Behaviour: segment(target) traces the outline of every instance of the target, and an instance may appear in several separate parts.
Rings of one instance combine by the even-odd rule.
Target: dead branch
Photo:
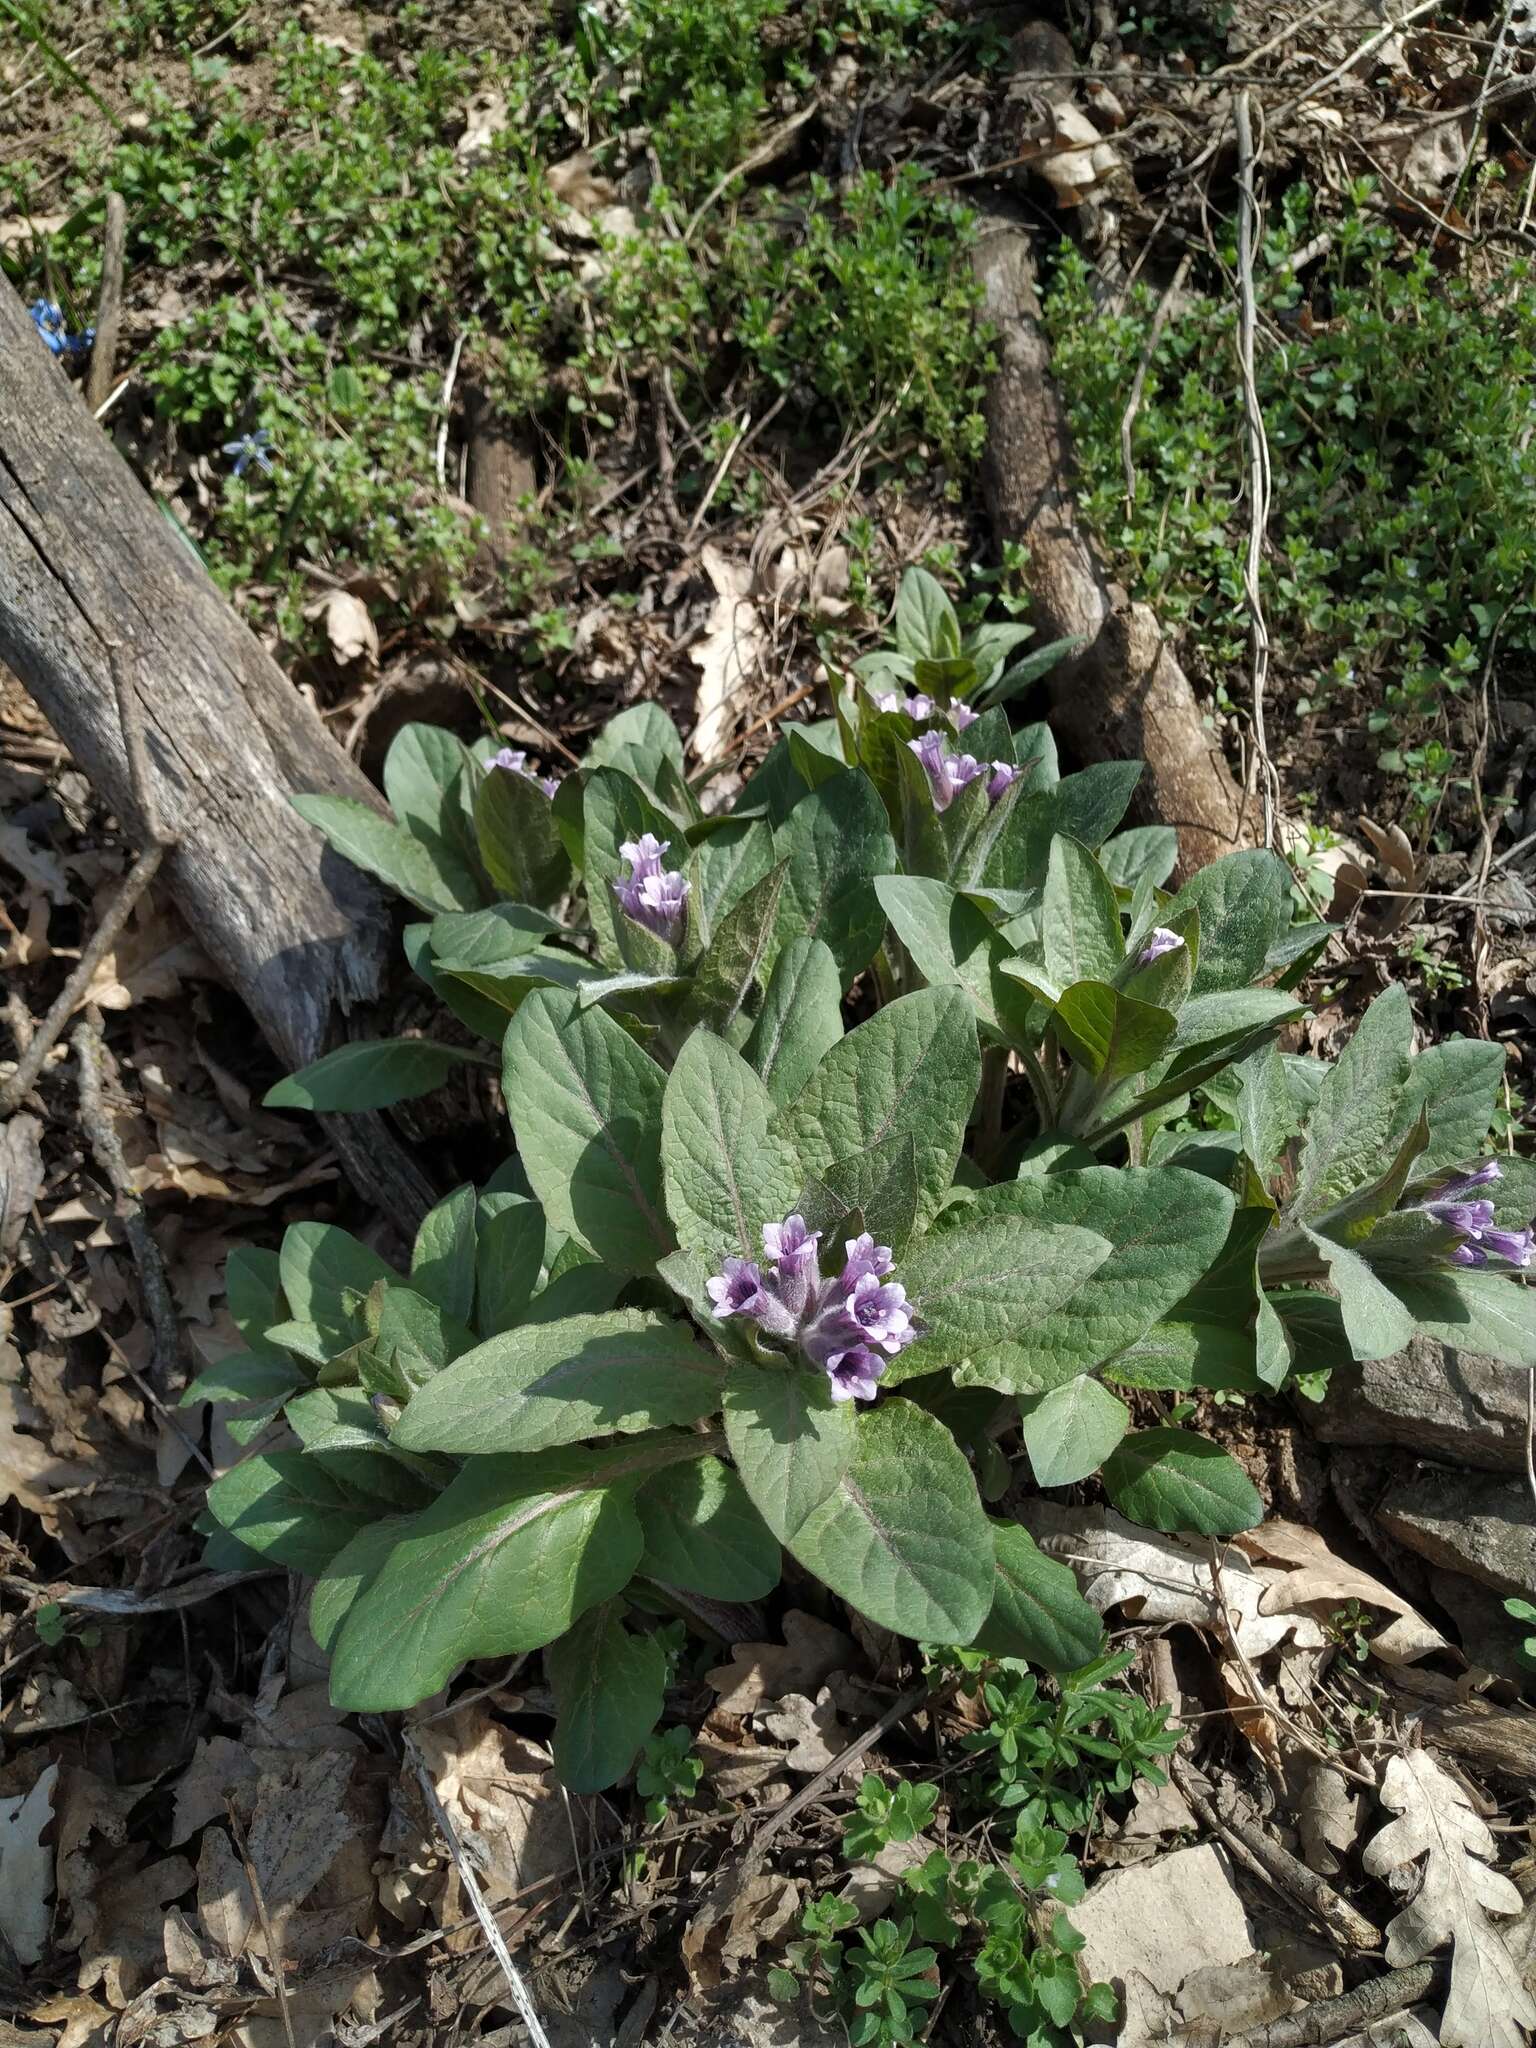
[[[173,839],[162,868],[183,916],[287,1067],[305,1065],[343,1034],[338,1017],[377,998],[393,951],[391,919],[378,886],[326,847],[290,807],[293,793],[325,790],[379,803],[370,786],[227,603],[89,415],[9,286],[0,285],[0,660],[12,667],[107,804],[140,845]],[[414,1228],[432,1193],[407,1152],[378,1115],[325,1118],[326,1131],[359,1189],[405,1228]],[[120,644],[143,718],[145,791],[136,801],[129,747],[111,673],[112,649]]]
[[[1014,217],[995,209],[984,215],[972,262],[984,294],[984,311],[998,332],[998,366],[986,402],[987,438],[981,477],[995,536],[1024,545],[1032,610],[1041,641],[1080,637],[1086,648],[1052,676],[1054,722],[1084,760],[1142,758],[1147,764],[1141,807],[1148,816],[1177,827],[1184,873],[1254,839],[1239,793],[1213,733],[1207,731],[1191,687],[1148,606],[1132,602],[1112,580],[1076,509],[1074,448],[1041,328],[1029,234]]]
[[[127,218],[125,201],[118,192],[109,191],[106,196],[106,213],[101,284],[93,344],[86,386],[86,403],[93,414],[100,410],[111,391],[121,320]]]
[[[1326,2048],[1374,2022],[1407,2010],[1427,1994],[1444,1965],[1426,1961],[1372,1979],[1335,1998],[1320,2001],[1233,2040],[1229,2048]]]

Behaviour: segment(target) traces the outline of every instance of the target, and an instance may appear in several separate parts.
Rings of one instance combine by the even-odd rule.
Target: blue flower
[[[223,445],[222,452],[233,458],[233,474],[240,479],[253,461],[263,473],[271,475],[273,469],[270,431],[262,428]]]
[[[67,330],[64,313],[56,303],[40,298],[29,308],[30,315],[44,343],[54,356],[83,354],[89,350],[95,338],[95,328],[90,328],[77,335],[71,335]]]

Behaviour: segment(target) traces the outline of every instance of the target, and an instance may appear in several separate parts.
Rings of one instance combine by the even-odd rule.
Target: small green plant
[[[690,1730],[680,1725],[651,1736],[646,1740],[636,1772],[636,1790],[645,1802],[645,1816],[650,1823],[658,1823],[664,1820],[674,1799],[690,1799],[697,1793],[703,1775],[703,1759],[693,1750]]]
[[[1264,850],[1227,855],[1169,894],[1172,831],[1119,828],[1139,769],[1115,762],[1062,777],[1049,731],[967,702],[1009,650],[975,661],[945,591],[914,571],[897,607],[925,704],[886,705],[851,676],[823,722],[787,728],[728,814],[708,815],[667,714],[648,703],[613,719],[563,781],[508,747],[408,724],[383,767],[393,815],[329,794],[295,799],[301,817],[417,907],[405,951],[455,1032],[347,1045],[276,1086],[267,1104],[341,1114],[425,1095],[466,1062],[498,1069],[517,1152],[484,1188],[461,1185],[426,1216],[404,1272],[333,1224],[294,1223],[276,1253],[241,1252],[229,1266],[230,1311],[251,1348],[200,1377],[188,1398],[243,1402],[234,1430],[287,1422],[293,1441],[248,1455],[209,1490],[220,1568],[261,1556],[317,1577],[311,1621],[344,1708],[406,1708],[449,1683],[464,1662],[543,1648],[564,1782],[591,1791],[626,1774],[662,1711],[671,1653],[654,1620],[705,1599],[758,1600],[779,1584],[784,1557],[885,1630],[1063,1673],[1103,1658],[1103,1628],[1072,1575],[995,1507],[1025,1471],[1043,1489],[1097,1477],[1114,1508],[1145,1526],[1227,1536],[1257,1522],[1263,1504],[1237,1459],[1181,1420],[1196,1390],[1261,1395],[1304,1369],[1398,1352],[1419,1331],[1525,1365],[1536,1352],[1536,1298],[1517,1281],[1532,1257],[1536,1165],[1481,1157],[1503,1074],[1500,1047],[1455,1039],[1416,1054],[1406,992],[1378,997],[1331,1068],[1276,1050],[1328,927],[1293,924],[1288,869]],[[1105,1684],[1121,1666],[1101,1663],[1047,1702],[1022,1671],[993,1676],[984,1746],[1019,1813],[1082,1818],[1089,1772],[1122,1791],[1170,1744],[1162,1721]],[[874,1791],[855,1828],[921,1825],[922,1798]],[[1177,1123],[1196,1099],[1227,1120],[1218,1131]],[[1164,1419],[1134,1418],[1127,1393],[1162,1397]]]
[[[1518,1596],[1505,1599],[1504,1610],[1512,1618],[1536,1630],[1536,1606]],[[1536,1670],[1536,1631],[1520,1645],[1520,1655],[1529,1667]]]
[[[887,1844],[910,1842],[930,1824],[938,1801],[938,1787],[903,1779],[891,1788],[874,1774],[865,1774],[857,1796],[857,1815],[845,1825],[843,1841],[845,1854],[851,1858],[869,1859]]]

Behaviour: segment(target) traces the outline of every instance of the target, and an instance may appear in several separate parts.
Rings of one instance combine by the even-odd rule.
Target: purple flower
[[[528,780],[535,781],[548,797],[553,798],[560,786],[560,777],[540,777],[528,768],[526,751],[504,746],[491,760],[490,766],[501,771],[519,775]]]
[[[1500,1164],[1490,1159],[1471,1171],[1449,1177],[1429,1199],[1414,1206],[1459,1238],[1449,1255],[1453,1264],[1477,1268],[1487,1264],[1490,1252],[1522,1270],[1529,1266],[1536,1246],[1536,1232],[1529,1227],[1512,1231],[1496,1226],[1494,1203],[1486,1198],[1464,1199],[1474,1189],[1492,1184],[1503,1178]]]
[[[992,771],[987,784],[987,792],[989,803],[995,804],[1002,795],[1018,777],[1020,771],[1014,764],[997,761],[991,763]]]
[[[821,1232],[809,1230],[802,1215],[794,1214],[762,1228],[767,1273],[754,1262],[735,1257],[724,1260],[722,1271],[706,1282],[707,1293],[719,1316],[742,1315],[756,1321],[767,1337],[788,1341],[804,1362],[826,1372],[833,1400],[872,1400],[888,1354],[893,1357],[921,1336],[903,1286],[887,1278],[893,1262],[890,1247],[876,1246],[868,1233],[845,1243],[846,1263],[837,1278],[822,1278],[817,1262]]]
[[[982,764],[974,756],[946,754],[943,735],[930,732],[906,743],[928,775],[935,810],[943,812],[966,785],[982,772]]]
[[[56,303],[40,298],[29,307],[30,316],[45,345],[54,356],[82,354],[89,350],[95,338],[95,328],[90,328],[77,335],[72,335],[67,331],[64,313]]]
[[[942,715],[959,731],[963,731],[977,720],[979,714],[960,700],[952,700],[947,708],[938,707],[933,699],[925,693],[917,692],[905,696],[891,690],[876,696],[874,700],[878,709],[888,712],[903,712],[918,723]]]
[[[680,871],[668,871],[662,867],[662,857],[668,850],[671,842],[660,842],[648,831],[637,841],[623,842],[619,852],[631,871],[625,878],[611,885],[626,916],[675,947],[683,935],[690,884]]]
[[[826,1362],[830,1394],[833,1401],[841,1403],[851,1400],[873,1401],[878,1389],[878,1382],[886,1368],[886,1360],[876,1353],[864,1348],[853,1348],[835,1355]]]
[[[1148,939],[1137,955],[1135,964],[1139,968],[1145,968],[1158,959],[1184,946],[1185,942],[1181,936],[1166,928],[1158,927],[1153,930]]]

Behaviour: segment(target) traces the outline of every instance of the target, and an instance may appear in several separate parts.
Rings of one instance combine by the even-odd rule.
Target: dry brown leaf
[[[729,1664],[709,1671],[706,1679],[719,1695],[719,1711],[739,1715],[754,1713],[765,1701],[774,1701],[793,1693],[815,1696],[835,1672],[856,1659],[855,1645],[848,1635],[802,1610],[790,1610],[783,1619],[784,1644],[750,1643],[733,1645]]]
[[[473,95],[466,106],[465,128],[455,147],[455,155],[462,162],[470,162],[490,152],[496,137],[508,126],[508,111],[505,95],[493,88],[485,88]]]
[[[1303,1525],[1275,1520],[1233,1539],[1246,1553],[1268,1564],[1283,1564],[1292,1567],[1274,1581],[1260,1602],[1260,1612],[1268,1617],[1312,1606],[1333,1610],[1352,1600],[1385,1610],[1398,1618],[1369,1637],[1369,1650],[1387,1664],[1405,1664],[1451,1647],[1443,1636],[1394,1590],[1361,1569],[1336,1556],[1319,1532]]]
[[[343,667],[365,657],[370,662],[376,662],[379,652],[379,642],[376,628],[366,605],[354,593],[344,590],[331,590],[315,605],[307,608],[305,616],[322,617],[334,659]]]
[[[57,1763],[47,1764],[26,1796],[0,1799],[0,1927],[17,1959],[24,1967],[38,1963],[47,1947],[51,1914],[49,1901],[54,1885],[54,1848],[42,1845],[41,1836],[53,1820],[53,1798],[59,1775]]]
[[[41,1147],[42,1124],[38,1118],[24,1112],[14,1113],[0,1129],[0,1258],[8,1258],[15,1250],[44,1181],[44,1168]]]
[[[814,1702],[804,1694],[784,1695],[777,1709],[759,1715],[765,1730],[781,1742],[793,1745],[784,1760],[789,1769],[809,1776],[825,1769],[847,1745],[849,1733],[840,1720],[829,1688],[822,1687]]]
[[[769,641],[760,614],[751,596],[752,573],[748,564],[731,559],[712,545],[705,545],[700,558],[716,594],[705,637],[690,650],[690,658],[701,672],[695,698],[695,728],[691,745],[702,762],[717,758],[744,705],[746,694],[765,657]]]
[[[492,1905],[570,1863],[572,1850],[570,1827],[547,1751],[499,1724],[480,1706],[467,1706],[447,1718],[421,1721],[413,1731],[439,1795],[480,1875],[485,1896]],[[592,1832],[590,1802],[572,1801],[572,1814],[580,1837]]]
[[[610,179],[596,171],[594,153],[583,149],[550,166],[546,175],[549,189],[561,204],[589,218],[616,203],[618,196],[617,189]]]
[[[64,866],[55,854],[33,845],[22,826],[0,822],[0,860],[20,874],[31,889],[39,891],[55,904],[64,905],[72,899]]]
[[[1443,2048],[1523,2048],[1525,2029],[1536,2028],[1536,2000],[1527,1992],[1501,1932],[1488,1917],[1518,1915],[1524,1902],[1514,1883],[1489,1866],[1496,1853],[1495,1839],[1454,1778],[1423,1748],[1388,1759],[1379,1791],[1381,1803],[1398,1816],[1367,1844],[1362,1860],[1368,1873],[1414,1895],[1387,1927],[1387,1961],[1394,1967],[1410,1966],[1449,1942],[1453,1945],[1451,1979],[1441,2025]]]
[[[1297,1612],[1269,1613],[1261,1610],[1265,1597],[1281,1574],[1254,1564],[1234,1550],[1222,1560],[1219,1596],[1207,1545],[1138,1528],[1111,1510],[1031,1501],[1021,1517],[1044,1551],[1074,1566],[1089,1602],[1102,1614],[1118,1606],[1149,1622],[1184,1621],[1225,1637],[1220,1618],[1223,1602],[1233,1635],[1245,1656],[1254,1661],[1292,1635],[1303,1646],[1321,1646],[1327,1638],[1314,1616]]]
[[[772,1949],[796,1922],[801,1902],[801,1886],[794,1880],[764,1873],[742,1882],[734,1868],[722,1877],[689,1922],[682,1937],[682,1954],[694,1992],[708,1995],[766,1946]]]
[[[1360,1796],[1341,1772],[1331,1765],[1315,1762],[1308,1767],[1298,1803],[1298,1824],[1304,1856],[1310,1868],[1325,1876],[1335,1876],[1343,1866],[1343,1858],[1353,1847],[1360,1829]]]
[[[260,1775],[260,1766],[245,1745],[223,1736],[200,1738],[191,1763],[176,1784],[170,1842],[173,1847],[184,1842],[208,1822],[225,1816],[227,1794],[255,1784]]]

